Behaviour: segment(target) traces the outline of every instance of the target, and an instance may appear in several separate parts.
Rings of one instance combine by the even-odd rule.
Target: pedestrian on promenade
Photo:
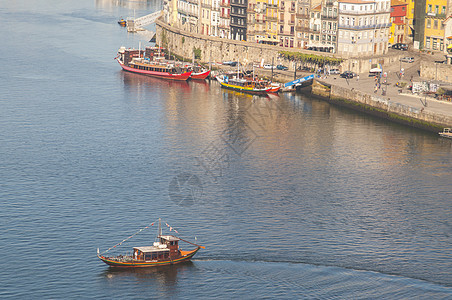
[[[377,93],[378,89],[378,86],[376,85],[375,84],[374,93]]]
[[[357,76],[357,81],[359,81],[359,73]]]

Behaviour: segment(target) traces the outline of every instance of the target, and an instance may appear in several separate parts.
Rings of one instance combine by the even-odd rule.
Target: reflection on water
[[[147,280],[151,279],[156,281],[162,286],[166,286],[170,288],[176,284],[177,280],[178,274],[185,272],[191,269],[195,268],[193,262],[190,261],[174,265],[154,267],[144,268],[120,268],[108,267],[102,272],[101,272],[100,276],[109,280],[117,280],[123,277],[133,277],[139,280]]]

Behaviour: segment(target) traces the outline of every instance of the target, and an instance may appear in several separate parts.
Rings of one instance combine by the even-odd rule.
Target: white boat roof
[[[159,237],[168,241],[177,241],[181,240],[177,237],[170,235],[163,235],[159,236]]]
[[[141,247],[136,247],[132,248],[135,250],[139,250],[141,252],[146,253],[153,252],[170,251],[170,249],[166,248],[161,248],[153,246],[143,246]]]

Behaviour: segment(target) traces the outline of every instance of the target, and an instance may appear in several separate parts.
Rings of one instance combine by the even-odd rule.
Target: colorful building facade
[[[448,11],[448,0],[426,0],[426,4],[425,11],[426,15],[425,19],[424,36],[424,45],[423,49],[427,50],[444,52],[445,47],[444,32],[444,21],[446,20]]]
[[[406,43],[406,25],[407,5],[406,1],[402,0],[391,0],[391,11],[390,15],[391,25],[390,32],[389,43],[393,44],[398,43]]]

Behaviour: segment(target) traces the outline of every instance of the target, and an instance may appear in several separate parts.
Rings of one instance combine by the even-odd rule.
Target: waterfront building
[[[444,51],[446,55],[446,61],[448,64],[452,64],[452,14],[450,14],[443,23],[444,25],[444,38],[445,44]]]
[[[164,21],[172,26],[177,26],[178,24],[178,8],[177,10],[178,1],[174,0],[164,0],[163,5],[163,17]]]
[[[246,32],[247,34],[247,6],[248,0],[231,0],[230,5],[230,29],[231,39],[237,40],[241,40],[246,41],[247,39]]]
[[[413,21],[414,27],[413,48],[422,50],[424,46],[424,33],[426,14],[426,0],[415,0],[415,2],[414,7],[415,5],[414,14],[414,19]]]
[[[255,37],[256,27],[256,19],[257,1],[255,0],[248,0],[247,17],[247,31],[246,35],[247,37],[247,41],[254,42],[256,41],[256,35]]]
[[[220,13],[220,0],[211,0],[212,2],[211,17],[210,26],[210,35],[213,36],[219,36]]]
[[[200,25],[199,17],[200,5],[198,5],[198,0],[170,0],[173,1],[177,1],[177,27],[187,31],[195,33],[199,33],[199,29]]]
[[[296,38],[297,48],[308,48],[310,40],[310,14],[311,6],[315,7],[320,4],[321,0],[297,0],[296,7]]]
[[[210,35],[211,33],[211,17],[212,7],[211,0],[199,0],[201,1],[200,14],[199,18],[201,22],[200,27],[200,33],[204,35]]]
[[[265,0],[256,0],[256,5],[254,11],[254,27],[255,41],[259,43],[271,43],[271,38],[267,36],[266,26],[267,16],[267,1]]]
[[[348,57],[383,55],[387,53],[388,49],[388,42],[390,22],[390,2],[387,0],[339,0],[338,50],[337,53],[343,56]]]
[[[296,4],[295,1],[279,1],[278,29],[278,33],[280,40],[280,46],[285,47],[294,48],[295,44],[295,8]]]
[[[405,21],[406,27],[405,37],[406,43],[410,43],[410,45],[413,41],[414,35],[414,18],[415,4],[415,0],[406,0],[407,5]]]
[[[321,38],[321,34],[322,18],[321,20],[322,5],[318,5],[312,8],[311,7],[310,15],[311,13],[310,22],[310,37],[308,47],[309,48],[313,50],[316,50],[322,47]]]
[[[219,36],[222,38],[226,38],[230,39],[231,38],[230,29],[230,8],[230,0],[220,0],[220,8],[219,29]]]
[[[322,49],[323,51],[337,53],[337,46],[338,24],[338,1],[326,0],[322,0],[322,9],[321,20],[322,24],[321,35]]]
[[[268,40],[268,43],[271,44],[276,45],[280,43],[280,41],[278,35],[278,0],[268,0],[267,7],[266,27],[266,31]]]
[[[448,0],[426,0],[425,15],[424,40],[424,49],[432,51],[438,51],[445,52],[444,27],[444,22],[448,14]]]
[[[406,23],[407,5],[406,1],[402,0],[391,0],[391,10],[390,14],[391,22],[389,42],[390,44],[401,43],[405,43],[406,39]]]

